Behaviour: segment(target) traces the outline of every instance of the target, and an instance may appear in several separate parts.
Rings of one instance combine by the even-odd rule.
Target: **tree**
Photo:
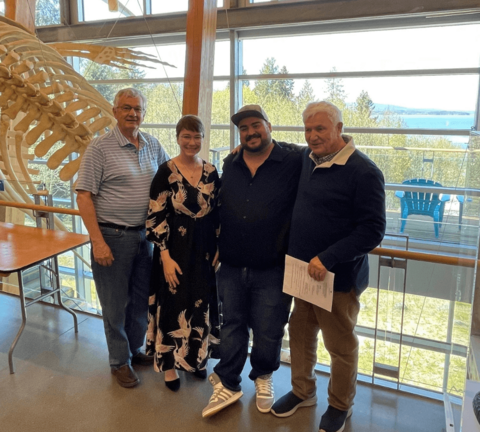
[[[281,96],[289,100],[293,100],[294,98],[294,91],[293,93],[294,85],[294,81],[290,79],[284,79],[279,81],[278,82],[278,89],[280,96]],[[289,73],[286,67],[284,65],[280,70],[280,74],[285,75]]]
[[[59,0],[37,0],[35,10],[35,26],[43,26],[61,23],[60,12],[60,7]]]
[[[290,79],[268,79],[264,80],[257,80],[254,90],[259,100],[259,103],[262,104],[269,99],[276,98],[282,98],[288,100],[293,100],[293,92],[294,82]],[[279,74],[287,74],[289,73],[285,66],[280,69],[276,62],[275,58],[271,57],[266,59],[266,60],[260,71],[260,74],[270,75]]]
[[[326,80],[326,92],[327,96],[326,100],[336,105],[342,112],[346,105],[346,94],[344,88],[343,82],[341,78],[332,77]],[[332,73],[336,72],[336,67],[331,70]]]
[[[355,109],[360,118],[367,119],[371,118],[374,111],[375,107],[367,91],[362,90],[360,94],[357,98],[355,104]]]
[[[80,74],[84,76],[87,80],[132,79],[140,79],[145,76],[145,72],[137,67],[133,67],[128,69],[117,68],[96,63],[84,58],[79,58],[79,68]],[[98,84],[94,87],[104,96],[106,100],[112,103],[115,95],[120,89],[126,87],[125,84],[114,85],[110,84]],[[131,86],[145,93],[150,86],[151,85],[139,83]]]
[[[313,88],[308,80],[306,80],[296,99],[296,103],[300,110],[304,110],[307,104],[316,100],[316,97],[314,93]]]

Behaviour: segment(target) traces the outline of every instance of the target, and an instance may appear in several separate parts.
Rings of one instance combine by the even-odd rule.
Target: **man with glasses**
[[[102,310],[111,370],[120,385],[128,388],[136,386],[140,380],[130,364],[148,365],[153,363],[153,356],[147,356],[140,351],[146,333],[150,274],[152,258],[152,246],[145,238],[145,222],[148,210],[150,186],[159,166],[169,158],[157,139],[139,130],[146,112],[146,97],[140,92],[131,87],[119,91],[115,97],[112,111],[118,123],[110,132],[93,140],[84,154],[76,187],[78,208],[91,239],[91,256],[93,276]]]

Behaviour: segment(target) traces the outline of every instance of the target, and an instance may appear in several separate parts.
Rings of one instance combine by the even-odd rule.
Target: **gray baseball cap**
[[[264,120],[269,123],[268,117],[262,107],[256,104],[252,104],[250,105],[246,105],[240,109],[237,113],[233,115],[231,119],[234,124],[238,127],[240,121],[245,118],[252,117],[256,117]]]

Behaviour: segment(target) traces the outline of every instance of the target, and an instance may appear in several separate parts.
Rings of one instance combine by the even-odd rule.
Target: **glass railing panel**
[[[379,256],[370,255],[370,286],[360,297],[361,310],[358,318],[357,329],[360,345],[359,373],[374,383],[420,393],[427,391],[439,395],[444,392],[458,398],[462,397],[465,385],[466,359],[469,343],[475,270],[471,267],[407,260],[406,271],[396,263],[395,268],[383,267],[378,278]],[[479,167],[476,149],[480,147],[476,137],[468,140],[468,151],[458,152],[445,152],[436,159],[435,171],[445,184],[444,194],[455,195],[455,201],[449,199],[450,207],[446,206],[439,235],[435,237],[433,217],[410,215],[403,233],[399,233],[400,200],[395,195],[401,184],[387,184],[387,206],[388,228],[382,247],[450,257],[476,259],[478,254],[479,234]],[[418,153],[414,151],[403,153],[390,147],[376,152],[370,150],[370,157],[379,164],[405,166],[418,165]],[[318,352],[318,363],[329,366],[330,360],[320,337]],[[464,197],[462,213],[458,197]],[[407,158],[401,165],[396,155],[401,159]],[[451,173],[444,173],[448,165]],[[411,176],[420,178],[421,173]]]

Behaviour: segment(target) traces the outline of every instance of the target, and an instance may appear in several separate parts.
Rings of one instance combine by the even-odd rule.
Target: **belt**
[[[133,230],[137,231],[145,229],[145,224],[137,226],[125,226],[119,225],[112,223],[105,223],[101,222],[100,221],[99,226],[104,227],[121,230]]]

